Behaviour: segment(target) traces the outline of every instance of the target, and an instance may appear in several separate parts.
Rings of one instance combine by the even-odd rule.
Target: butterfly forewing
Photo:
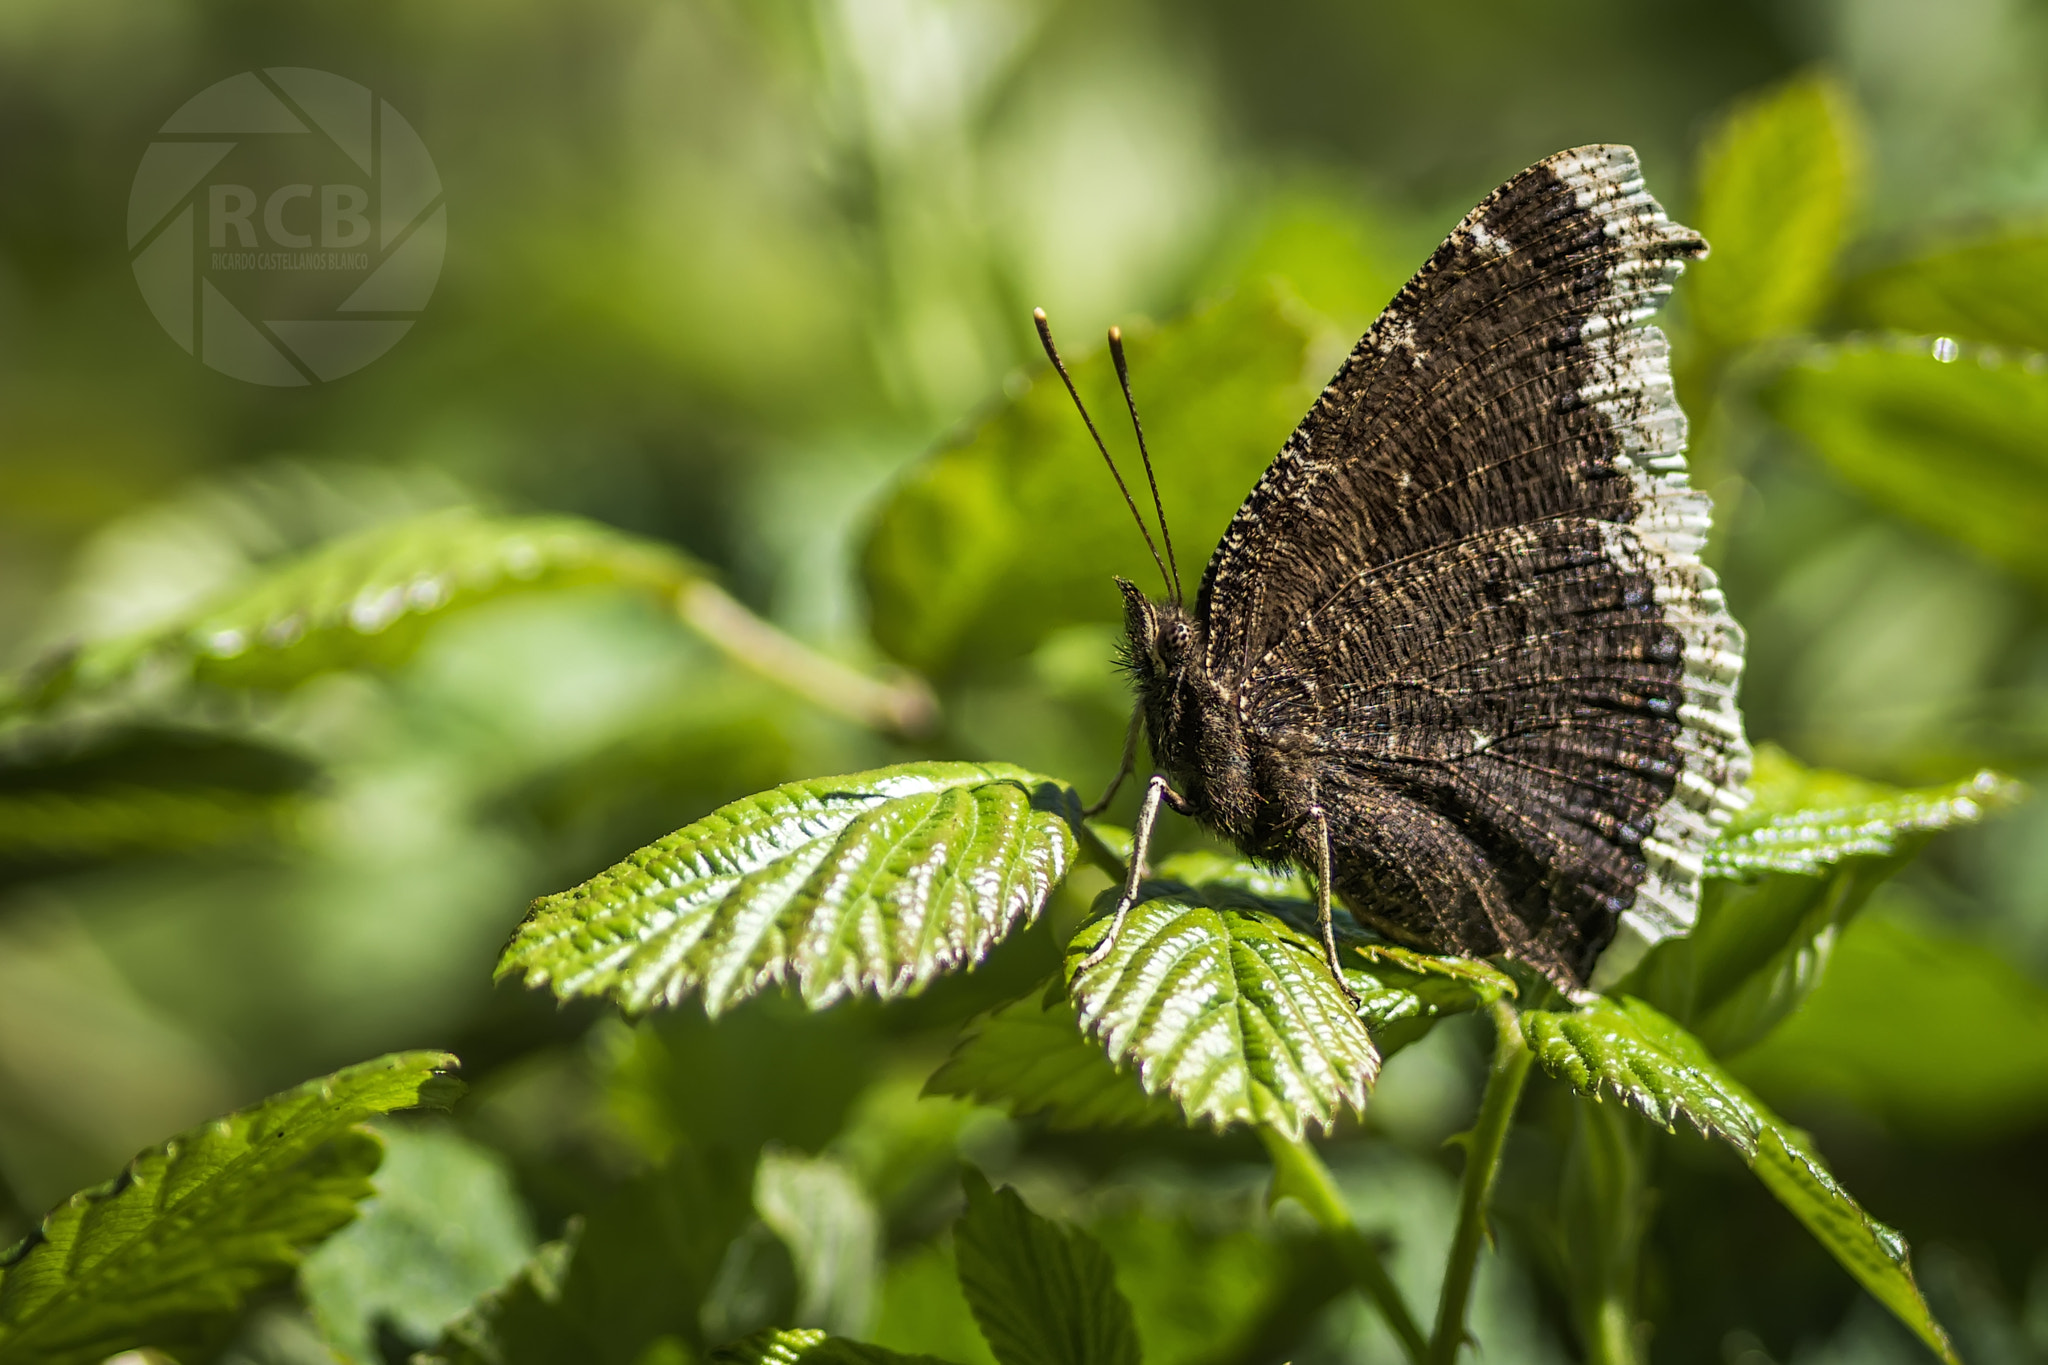
[[[1515,177],[1470,213],[1371,328],[1240,509],[1210,563],[1198,603],[1207,672],[1234,707],[1260,781],[1284,809],[1290,783],[1329,811],[1337,884],[1355,910],[1384,929],[1445,949],[1520,954],[1564,978],[1582,980],[1622,919],[1653,940],[1692,921],[1702,852],[1740,801],[1749,761],[1733,699],[1743,641],[1699,555],[1709,506],[1685,481],[1684,418],[1673,397],[1664,337],[1647,323],[1702,240],[1669,220],[1644,189],[1632,150],[1591,146],[1556,155]]]

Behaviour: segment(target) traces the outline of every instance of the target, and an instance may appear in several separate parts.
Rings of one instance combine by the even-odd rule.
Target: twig
[[[1306,1141],[1291,1138],[1264,1124],[1257,1129],[1275,1165],[1272,1198],[1293,1197],[1323,1227],[1357,1286],[1374,1302],[1413,1365],[1426,1365],[1429,1345],[1409,1308],[1387,1271],[1377,1243],[1358,1227],[1326,1167]]]
[[[1513,1006],[1502,999],[1492,1004],[1497,1034],[1496,1049],[1475,1128],[1466,1137],[1466,1164],[1461,1184],[1457,1220],[1440,1295],[1434,1334],[1429,1344],[1428,1365],[1454,1365],[1466,1338],[1467,1311],[1480,1247],[1486,1239],[1487,1213],[1507,1134],[1533,1059]]]
[[[892,680],[878,680],[815,650],[768,623],[710,581],[695,578],[678,589],[674,604],[679,617],[729,658],[827,710],[871,728],[906,737],[917,737],[932,733],[938,718],[937,702],[927,685],[909,673]]]

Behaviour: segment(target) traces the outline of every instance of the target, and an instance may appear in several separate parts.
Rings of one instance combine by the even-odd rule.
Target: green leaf
[[[1270,1220],[1251,1225],[1232,1219],[1190,1190],[1173,1201],[1170,1211],[1122,1204],[1091,1220],[1090,1229],[1116,1265],[1118,1284],[1131,1304],[1145,1365],[1207,1365],[1211,1362],[1256,1358],[1257,1337],[1278,1312],[1306,1318],[1318,1301],[1333,1297],[1340,1283],[1327,1244],[1317,1239],[1283,1240]]]
[[[1171,1096],[1191,1124],[1267,1124],[1297,1138],[1310,1123],[1329,1130],[1346,1110],[1361,1112],[1380,1061],[1367,1027],[1332,977],[1314,937],[1267,910],[1214,904],[1192,888],[1156,883],[1133,909],[1109,954],[1083,971],[1080,964],[1108,930],[1117,891],[1109,889],[1097,902],[1098,913],[1068,944],[1069,989],[1083,1028],[1103,1043],[1115,1064],[1133,1068],[1147,1094]]]
[[[1138,1344],[1131,1307],[1116,1287],[1115,1268],[1099,1244],[1084,1231],[1043,1218],[1029,1209],[1013,1189],[993,1190],[979,1173],[969,1169],[962,1174],[968,1208],[955,1227],[955,1257],[961,1284],[983,1334],[1001,1365],[1138,1365]]]
[[[676,1149],[662,1165],[638,1175],[611,1192],[559,1242],[546,1245],[505,1287],[486,1295],[449,1326],[424,1358],[431,1365],[638,1365],[651,1352],[679,1344],[693,1351],[703,1346],[701,1310],[736,1234],[750,1222],[751,1159],[708,1158],[685,1146]]]
[[[1766,387],[1761,396],[1769,413],[1799,435],[1830,470],[1882,509],[1960,542],[2039,588],[2048,587],[2048,487],[2048,370],[2034,356],[2018,360],[1922,338],[1863,340],[1810,349]]]
[[[937,452],[913,470],[881,510],[866,545],[862,567],[876,638],[894,657],[933,677],[1003,677],[1055,628],[1085,623],[1120,624],[1122,608],[1111,575],[1157,583],[1136,529],[1060,382],[1046,371],[1020,397],[997,410],[960,445]],[[1184,578],[1192,591],[1204,556],[1313,398],[1324,376],[1307,372],[1309,337],[1270,286],[1260,284],[1156,332],[1132,329],[1128,341],[1134,390],[1145,415],[1147,440],[1161,467],[1160,487]],[[1134,445],[1114,418],[1124,406],[1108,356],[1100,352],[1071,361],[1071,372],[1141,501],[1149,501]]]
[[[54,668],[34,691],[43,703],[75,690],[103,688],[150,667],[230,687],[284,688],[327,670],[394,663],[417,645],[423,620],[508,593],[616,583],[671,595],[697,573],[688,560],[671,549],[573,517],[487,518],[468,508],[457,508],[375,527],[330,543],[214,599],[187,619],[161,629],[91,644]]]
[[[345,1069],[188,1132],[136,1157],[120,1178],[75,1196],[45,1217],[37,1231],[0,1257],[0,1365],[91,1365],[132,1346],[175,1350],[202,1340],[248,1293],[290,1271],[304,1250],[354,1218],[383,1152],[376,1136],[358,1125],[371,1116],[419,1106],[445,1107],[460,1087],[449,1074],[456,1060],[446,1054],[406,1052]]]
[[[1703,156],[1695,224],[1710,244],[1711,254],[1688,271],[1686,290],[1693,323],[1710,343],[1727,350],[1806,327],[1824,304],[1860,174],[1860,142],[1848,96],[1831,80],[1810,76],[1790,81],[1736,108],[1710,136]]]
[[[946,1365],[933,1356],[907,1355],[811,1329],[770,1329],[717,1350],[710,1359],[718,1365]]]
[[[1862,274],[1843,285],[1842,311],[1846,321],[1866,328],[1962,338],[2032,350],[2048,350],[2048,236],[2039,224],[2021,224],[1978,240],[1944,243],[1915,256]]]
[[[2048,992],[1996,947],[1897,919],[1889,911],[1856,921],[1836,946],[1826,979],[1798,1013],[1761,1046],[1738,1058],[1736,1070],[1762,1093],[1813,1102],[1820,1096],[1854,1106],[1903,1134],[1926,1141],[1983,1143],[2029,1131],[2048,1115]]]
[[[1529,1010],[1520,1015],[1525,1035],[1543,1068],[1583,1095],[1600,1099],[1609,1093],[1669,1130],[1682,1118],[1701,1132],[1731,1144],[1770,1191],[1857,1280],[1945,1361],[1957,1362],[1945,1334],[1933,1318],[1914,1279],[1905,1242],[1896,1232],[1872,1219],[1835,1180],[1803,1134],[1783,1123],[1719,1066],[1694,1037],[1640,1000],[1601,997],[1577,1011]]]
[[[2021,789],[2012,780],[1988,772],[1941,787],[1903,790],[1833,772],[1805,768],[1772,744],[1757,748],[1750,804],[1709,851],[1699,924],[1689,936],[1658,945],[1619,988],[1644,997],[1683,1022],[1717,1054],[1730,1055],[1756,1043],[1789,1016],[1820,982],[1838,936],[1880,885],[1902,867],[1934,831],[1971,822],[2016,799]]]
[[[1004,1108],[1016,1116],[1041,1115],[1056,1130],[1132,1127],[1180,1120],[1179,1111],[1167,1100],[1146,1094],[1131,1071],[1117,1069],[1100,1046],[1082,1033],[1072,1003],[1064,999],[1049,1003],[1035,996],[1009,1004],[969,1024],[948,1058],[926,1083],[926,1094],[957,1096]]]
[[[950,1236],[911,1247],[892,1262],[885,1277],[877,1322],[871,1336],[876,1344],[898,1352],[930,1355],[971,1365],[998,1365],[975,1321],[956,1272]]]
[[[882,1224],[874,1204],[846,1168],[830,1157],[811,1158],[772,1150],[763,1154],[755,1172],[754,1205],[762,1220],[788,1247],[799,1280],[795,1320],[846,1336],[864,1334],[870,1324],[882,1254]]]
[[[375,1365],[383,1359],[376,1342],[380,1322],[419,1346],[431,1342],[478,1297],[516,1274],[535,1249],[523,1209],[502,1159],[448,1129],[391,1126],[379,1130],[388,1152],[374,1182],[376,1193],[356,1221],[320,1246],[299,1269],[300,1288],[327,1343],[347,1360]]]
[[[861,991],[885,998],[917,992],[938,975],[977,963],[1011,929],[1034,920],[1075,859],[1079,798],[1053,780],[1008,765],[931,762],[792,783],[723,807],[572,890],[538,900],[499,961],[498,976],[521,975],[528,986],[550,985],[562,999],[598,994],[636,1011],[677,1001],[701,988],[706,1011],[717,1014],[774,982],[791,982],[813,1009]]]
[[[23,862],[104,858],[127,854],[185,851],[287,840],[296,836],[303,807],[301,798],[222,789],[165,790],[139,786],[118,786],[86,791],[35,791],[0,794],[0,861]]]
[[[1989,812],[2016,803],[2025,790],[2014,780],[1986,769],[1958,782],[1916,789],[1901,789],[1835,772],[1805,768],[1775,746],[1759,745],[1751,787],[1751,804],[1732,821],[1706,854],[1707,877],[1739,877],[1766,872],[1814,874],[1848,857],[1889,855],[1911,844],[1910,836],[1977,822]]]

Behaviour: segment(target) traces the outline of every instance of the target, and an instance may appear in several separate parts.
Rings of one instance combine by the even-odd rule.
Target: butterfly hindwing
[[[1252,748],[1310,756],[1330,810],[1340,889],[1366,917],[1426,942],[1473,953],[1512,951],[1580,980],[1623,918],[1651,940],[1683,929],[1694,917],[1701,853],[1740,801],[1749,761],[1733,699],[1743,641],[1698,553],[1708,522],[1708,502],[1686,483],[1683,433],[1663,336],[1647,323],[1702,240],[1669,220],[1645,190],[1629,148],[1589,147],[1558,154],[1514,178],[1470,213],[1370,329],[1238,512],[1208,567],[1198,608],[1209,675],[1232,697]]]

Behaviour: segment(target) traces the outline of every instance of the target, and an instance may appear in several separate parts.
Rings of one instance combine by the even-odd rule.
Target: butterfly
[[[1686,931],[1695,921],[1705,848],[1744,803],[1750,757],[1736,700],[1745,640],[1701,554],[1711,505],[1686,479],[1686,420],[1674,397],[1666,338],[1650,323],[1685,264],[1707,252],[1701,236],[1669,219],[1645,186],[1632,148],[1598,144],[1559,152],[1506,181],[1463,219],[1366,332],[1237,511],[1210,560],[1191,609],[1184,598],[1118,332],[1110,343],[1152,490],[1164,561],[1120,473],[1116,479],[1169,588],[1165,603],[1120,578],[1135,705],[1122,769],[1099,811],[1132,769],[1141,728],[1156,764],[1139,807],[1129,868],[1111,928],[1082,966],[1102,960],[1134,905],[1161,806],[1191,817],[1256,859],[1311,872],[1324,951],[1338,972],[1332,899],[1381,936],[1439,953],[1518,958],[1578,994],[1617,934],[1641,946]],[[1073,392],[1041,310],[1035,317],[1049,358]]]

